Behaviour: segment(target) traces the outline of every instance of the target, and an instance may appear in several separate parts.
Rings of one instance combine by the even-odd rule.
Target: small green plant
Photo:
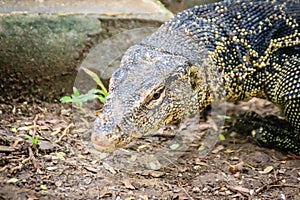
[[[31,140],[35,147],[36,146],[38,145],[38,138],[37,137],[33,137],[27,134],[20,134],[18,135],[26,138],[30,140],[30,142]]]
[[[80,93],[76,87],[73,87],[73,94],[70,96],[65,96],[60,99],[60,101],[64,103],[68,103],[70,102],[75,103],[78,107],[82,107],[83,102],[85,102],[89,100],[98,99],[101,103],[105,103],[108,93],[105,87],[100,79],[97,74],[86,68],[82,68],[97,84],[101,89],[93,89],[89,90],[86,94],[80,94]]]

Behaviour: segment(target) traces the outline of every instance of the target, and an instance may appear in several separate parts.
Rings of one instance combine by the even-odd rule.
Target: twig
[[[0,173],[5,171],[5,170],[9,168],[7,164],[6,166],[5,166],[0,169]]]
[[[8,146],[0,145],[0,152],[14,152],[15,150],[15,148],[10,146]]]
[[[21,163],[19,163],[19,165],[10,169],[10,172],[11,174],[18,170],[20,170],[21,171],[24,165]]]
[[[279,181],[283,180],[281,179],[277,179],[269,183],[265,184],[261,187],[255,190],[256,195],[257,194],[261,192],[263,190],[267,189],[268,190],[271,185],[273,185]]]
[[[60,132],[62,132],[60,131],[64,128],[61,127],[57,128],[53,133],[52,131],[51,136],[55,136],[56,135]]]
[[[39,114],[37,114],[34,119],[33,122],[33,130],[32,137],[35,137],[36,133],[36,123],[39,117]]]
[[[191,197],[185,189],[180,185],[179,186],[184,192],[188,197],[189,199],[194,200],[193,197]]]
[[[32,150],[31,147],[28,147],[29,155],[29,159],[33,161],[32,162],[34,166],[34,167],[36,170],[40,168],[39,167],[37,163],[36,158],[35,158]]]
[[[63,132],[63,134],[58,138],[59,139],[55,141],[56,144],[60,142],[62,142],[60,141],[64,138],[63,137],[67,136],[68,132],[69,134],[70,129],[74,127],[74,124],[72,123],[68,125]]]
[[[253,191],[247,188],[246,188],[239,186],[234,186],[226,185],[226,189],[227,188],[232,191],[234,192],[238,192],[243,195],[249,197],[253,192]]]
[[[25,164],[30,161],[30,157],[26,158],[20,163]]]
[[[275,185],[269,185],[269,188],[276,187],[288,187],[299,188],[300,190],[300,186],[298,185],[284,184],[279,184]]]
[[[86,119],[82,118],[80,118],[84,123],[87,129],[88,128],[90,127],[89,123]]]

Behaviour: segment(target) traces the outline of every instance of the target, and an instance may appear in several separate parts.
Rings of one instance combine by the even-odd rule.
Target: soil
[[[251,110],[255,110],[261,114],[279,114],[278,110],[268,102],[256,99],[246,103],[240,103],[236,105],[228,104],[226,114],[231,119],[226,119],[220,139],[207,154],[201,156],[201,139],[186,144],[188,148],[181,150],[170,156],[166,153],[155,154],[162,144],[169,141],[173,141],[174,136],[165,134],[169,130],[165,129],[160,134],[142,138],[124,149],[119,149],[111,154],[99,153],[90,146],[90,129],[97,114],[73,109],[68,105],[43,103],[37,104],[26,103],[12,105],[0,104],[0,199],[127,199],[178,199],[182,200],[187,199],[300,199],[300,161],[296,156],[270,149],[264,148],[249,142],[247,135],[241,135],[226,129],[239,118],[240,113]],[[196,135],[206,132],[205,125],[199,125],[199,118],[195,117],[183,122],[179,128],[169,129],[175,134],[177,130],[182,133],[192,128]],[[37,145],[25,136],[19,134],[26,134],[38,139]],[[73,121],[74,113],[80,113],[83,118]],[[169,162],[163,164],[162,157],[166,157]],[[176,149],[178,144],[174,143],[169,147]]]

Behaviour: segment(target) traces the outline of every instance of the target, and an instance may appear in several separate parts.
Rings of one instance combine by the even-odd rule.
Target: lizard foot
[[[272,148],[278,149],[284,151],[289,151],[297,155],[300,155],[300,140],[298,134],[293,132],[292,128],[289,125],[287,121],[280,119],[275,116],[269,116],[263,117],[254,112],[250,112],[240,119],[234,124],[234,130],[241,133],[246,133],[247,135],[251,133],[250,140],[255,142],[262,146]]]

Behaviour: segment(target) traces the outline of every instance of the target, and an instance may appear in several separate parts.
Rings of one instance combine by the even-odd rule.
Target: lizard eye
[[[155,100],[159,99],[160,95],[160,93],[156,93],[158,92],[154,93],[153,98],[151,99]]]
[[[146,109],[151,109],[155,106],[160,104],[162,102],[159,100],[163,98],[160,98],[164,96],[164,93],[165,87],[163,86],[156,89],[156,90],[152,92],[152,94],[148,96],[142,104]]]
[[[153,100],[158,100],[163,92],[164,91],[164,87],[163,87],[161,88],[160,88],[153,94],[152,99]]]

